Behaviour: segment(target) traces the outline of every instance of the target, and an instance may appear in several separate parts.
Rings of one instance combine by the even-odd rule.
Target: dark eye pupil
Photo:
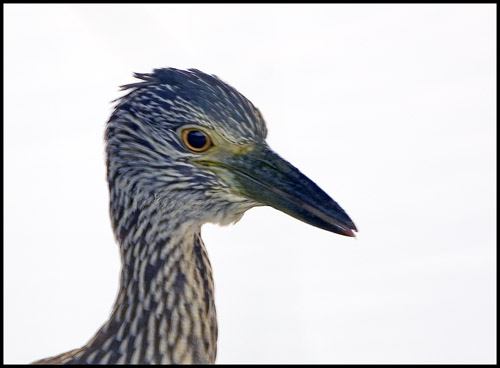
[[[200,149],[201,148],[206,144],[207,140],[205,134],[199,131],[190,131],[187,136],[187,140],[188,142],[192,147]]]

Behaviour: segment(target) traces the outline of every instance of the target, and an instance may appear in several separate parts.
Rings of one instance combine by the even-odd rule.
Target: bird
[[[35,364],[214,364],[216,359],[218,334],[212,270],[206,249],[201,237],[201,227],[205,222],[226,225],[237,222],[247,210],[257,206],[270,206],[315,227],[345,236],[355,237],[356,226],[343,209],[327,194],[296,168],[273,151],[266,142],[267,128],[262,114],[246,97],[218,77],[195,69],[158,68],[149,73],[134,73],[135,82],[121,86],[124,95],[118,98],[105,128],[105,146],[106,176],[109,189],[109,210],[113,232],[119,246],[122,263],[119,290],[110,317],[87,343],[81,347],[53,357],[37,360]]]

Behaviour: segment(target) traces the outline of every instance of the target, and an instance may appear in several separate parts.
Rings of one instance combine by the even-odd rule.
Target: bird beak
[[[271,206],[306,223],[331,232],[351,237],[355,237],[354,231],[358,231],[353,222],[340,206],[312,181],[292,165],[280,157],[265,145],[256,145],[248,152],[225,155],[223,159],[213,164],[230,172],[233,184],[243,195],[261,204]]]

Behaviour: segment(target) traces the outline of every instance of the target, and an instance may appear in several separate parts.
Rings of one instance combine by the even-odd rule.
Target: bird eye
[[[185,129],[182,133],[182,138],[187,147],[191,150],[197,152],[202,152],[206,150],[212,146],[211,138],[205,133],[199,130],[193,129]]]

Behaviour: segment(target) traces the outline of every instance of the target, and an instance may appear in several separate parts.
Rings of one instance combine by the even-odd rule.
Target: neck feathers
[[[211,266],[200,235],[200,229],[173,219],[152,206],[141,209],[134,209],[119,213],[111,208],[112,220],[116,236],[120,244],[122,261],[120,289],[110,318],[89,342],[83,347],[51,359],[56,359],[61,363],[98,363],[102,364],[131,363],[155,364],[176,363],[214,363],[216,355],[217,325],[214,301],[214,288]],[[57,361],[46,360],[40,363],[49,363]]]

